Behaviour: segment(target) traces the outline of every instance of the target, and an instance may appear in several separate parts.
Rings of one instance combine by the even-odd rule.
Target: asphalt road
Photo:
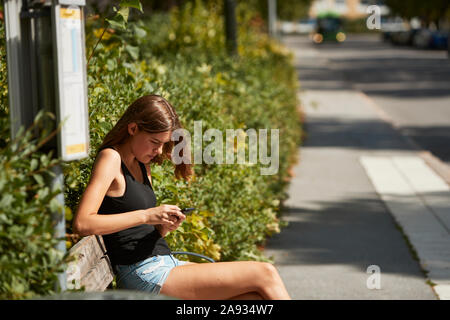
[[[388,116],[402,133],[411,138],[422,149],[429,151],[444,162],[450,165],[450,60],[447,56],[447,51],[437,50],[421,50],[409,47],[396,46],[382,41],[378,35],[350,35],[344,43],[328,43],[320,45],[315,45],[305,36],[289,36],[282,39],[291,47],[302,52],[301,56],[305,58],[298,68],[301,84],[304,89],[321,90],[340,90],[344,89],[362,91],[372,99]]]

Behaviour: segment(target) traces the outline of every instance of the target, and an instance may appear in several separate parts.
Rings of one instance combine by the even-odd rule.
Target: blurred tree
[[[277,15],[279,20],[286,20],[291,21],[300,19],[308,16],[309,9],[313,0],[277,0]],[[145,15],[150,15],[156,11],[168,11],[176,6],[180,7],[189,2],[194,2],[197,0],[167,0],[163,1],[159,0],[143,0],[141,1],[143,9]],[[266,21],[268,17],[268,0],[236,0],[236,4],[242,3],[254,10],[256,15],[258,15]],[[100,0],[91,0],[87,2],[90,12],[98,12],[102,13],[112,11],[112,6],[117,6],[120,1]],[[223,10],[224,6],[224,0],[202,0],[206,7],[214,7]],[[130,19],[132,16],[132,12],[130,12]]]
[[[235,0],[224,0],[224,12],[225,22],[226,40],[226,44],[227,50],[230,55],[237,55],[237,33],[236,10],[236,5]]]
[[[313,0],[277,0],[277,16],[278,20],[282,20],[293,21],[302,18],[308,17],[308,13]],[[249,4],[255,10],[259,12],[264,20],[267,20],[268,14],[268,0],[239,0]]]
[[[304,18],[308,17],[309,11],[313,0],[277,0],[277,9],[278,19],[291,21],[301,19],[299,18]]]
[[[404,18],[409,19],[416,17],[420,18],[420,19],[426,27],[433,21],[439,29],[441,23],[444,18],[450,19],[450,0],[429,0],[425,1],[421,0],[408,0],[407,6],[404,0],[385,0],[385,4],[391,9],[393,14],[396,14]]]
[[[167,0],[163,1],[157,0],[141,0],[142,7],[145,14],[149,15],[156,11],[169,11],[172,7],[177,6],[181,6],[190,0]],[[103,14],[112,12],[112,6],[119,6],[120,0],[111,1],[109,0],[88,0],[87,3],[87,8],[89,12],[95,13],[99,13]]]

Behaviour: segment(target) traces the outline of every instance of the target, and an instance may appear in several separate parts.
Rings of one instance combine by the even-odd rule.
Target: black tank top
[[[153,225],[144,224],[103,236],[107,253],[113,266],[133,264],[155,255],[165,255],[171,253],[169,246]],[[146,169],[144,164],[139,161],[144,183],[136,181],[122,160],[121,167],[125,178],[126,186],[125,193],[119,197],[105,196],[99,209],[97,214],[115,214],[144,209],[151,208],[156,206],[156,197],[148,178]],[[111,147],[105,147],[109,148],[115,149]]]

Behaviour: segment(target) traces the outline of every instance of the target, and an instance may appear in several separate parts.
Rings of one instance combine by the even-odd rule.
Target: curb
[[[435,156],[429,151],[425,150],[409,137],[403,134],[399,125],[382,109],[368,96],[362,91],[357,91],[360,96],[371,106],[381,119],[391,126],[395,130],[400,133],[400,134],[412,148],[416,150],[418,154],[431,168],[437,174],[450,186],[450,166],[445,163]]]

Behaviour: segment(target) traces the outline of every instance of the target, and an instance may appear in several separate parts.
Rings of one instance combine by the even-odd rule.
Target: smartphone
[[[196,209],[194,208],[184,208],[180,210],[182,211],[181,212],[185,215],[190,213]]]
[[[190,214],[193,210],[194,212],[195,208],[185,208],[181,209],[181,212],[185,215]],[[179,219],[177,215],[176,217],[178,219]]]

